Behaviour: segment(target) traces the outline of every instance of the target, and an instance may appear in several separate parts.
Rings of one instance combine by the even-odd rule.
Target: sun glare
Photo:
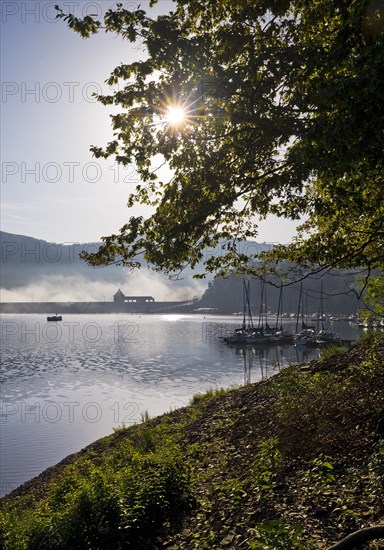
[[[166,115],[166,119],[168,123],[173,125],[177,125],[183,122],[185,118],[185,114],[184,110],[180,107],[179,106],[175,107],[170,106]]]

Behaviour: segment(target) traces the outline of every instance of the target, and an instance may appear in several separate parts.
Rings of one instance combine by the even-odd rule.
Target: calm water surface
[[[61,323],[49,323],[40,315],[3,315],[1,322],[2,347],[1,358],[2,384],[0,418],[1,456],[1,495],[5,494],[71,453],[76,452],[96,439],[112,432],[113,428],[138,422],[145,411],[154,416],[187,404],[193,395],[211,388],[242,384],[249,380],[253,382],[277,372],[283,365],[310,360],[320,355],[318,350],[300,351],[291,346],[242,351],[226,346],[219,337],[230,331],[237,321],[235,317],[159,315],[115,315],[67,315]],[[342,338],[356,338],[356,330],[346,323],[339,323],[334,327]]]

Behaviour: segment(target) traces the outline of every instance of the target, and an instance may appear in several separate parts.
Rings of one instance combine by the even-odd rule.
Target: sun
[[[183,108],[179,106],[169,106],[165,117],[167,122],[172,125],[179,125],[185,120],[186,114]]]

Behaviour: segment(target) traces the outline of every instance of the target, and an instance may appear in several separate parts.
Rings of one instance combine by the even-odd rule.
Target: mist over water
[[[81,301],[113,301],[113,296],[120,287],[126,295],[152,295],[156,301],[177,301],[188,300],[195,296],[201,297],[207,286],[206,282],[192,280],[192,279],[177,281],[170,280],[159,274],[145,269],[130,274],[127,270],[117,272],[116,276],[113,281],[107,280],[93,280],[84,275],[76,275],[58,274],[39,276],[35,279],[31,277],[31,282],[20,287],[9,289],[1,288],[0,293],[2,302],[14,302]]]
[[[293,347],[274,347],[243,351],[228,347],[219,339],[241,321],[233,317],[190,315],[67,315],[61,323],[47,323],[45,317],[40,315],[3,315],[1,322],[2,343],[1,360],[2,389],[0,419],[1,441],[1,490],[3,495],[69,454],[79,450],[93,441],[112,432],[113,428],[138,422],[146,410],[153,416],[187,404],[193,395],[217,387],[228,387],[272,375],[286,364],[307,361],[319,355],[319,350],[298,350]],[[350,328],[339,323],[343,338],[351,337]]]
[[[42,302],[61,301],[66,302],[87,301],[111,302],[115,293],[119,288],[127,295],[152,295],[156,301],[178,301],[189,300],[195,296],[200,298],[206,289],[208,280],[212,278],[211,274],[206,280],[196,280],[191,277],[195,272],[188,268],[177,278],[171,278],[161,273],[150,270],[143,260],[140,270],[134,270],[118,265],[112,265],[93,268],[80,258],[81,251],[96,252],[100,243],[53,243],[22,235],[16,235],[0,231],[0,260],[2,272],[0,294],[0,302]]]

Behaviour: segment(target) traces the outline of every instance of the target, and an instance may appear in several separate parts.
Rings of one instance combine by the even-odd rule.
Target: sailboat
[[[227,344],[238,345],[248,345],[263,344],[271,342],[271,335],[264,332],[264,328],[262,326],[257,328],[254,325],[251,311],[250,296],[250,282],[246,283],[243,279],[243,302],[244,306],[243,315],[243,322],[241,328],[235,329],[235,334],[222,338]]]
[[[295,333],[293,339],[295,346],[316,346],[316,342],[315,338],[316,334],[315,327],[307,325],[304,315],[303,292],[303,286],[301,281],[300,287],[296,325]],[[301,318],[301,329],[299,332],[299,324]]]
[[[268,323],[268,316],[267,293],[267,288],[265,280],[261,279],[261,286],[260,307],[258,327],[263,331],[264,335],[269,336],[271,341],[276,331],[274,327],[271,327]]]
[[[316,341],[318,345],[333,344],[340,344],[340,338],[333,332],[325,329],[324,322],[324,316],[323,299],[324,301],[323,292],[323,281],[321,280],[320,312],[319,317],[319,321],[322,325],[316,334]]]
[[[329,344],[340,344],[340,339],[332,332],[325,329],[324,322],[323,299],[324,301],[323,292],[323,281],[321,281],[320,304],[320,311],[318,317],[318,321],[321,325],[316,327],[316,331],[314,326],[308,326],[304,321],[304,316],[302,298],[302,283],[300,289],[299,307],[296,328],[296,333],[294,337],[294,342],[296,346],[318,347]],[[302,330],[298,333],[298,326],[300,311],[301,308],[302,320]]]
[[[287,331],[283,327],[282,315],[283,307],[283,284],[281,284],[280,289],[277,314],[276,319],[276,325],[274,329],[273,339],[275,343],[279,345],[286,344],[292,344],[294,337],[292,333]]]

